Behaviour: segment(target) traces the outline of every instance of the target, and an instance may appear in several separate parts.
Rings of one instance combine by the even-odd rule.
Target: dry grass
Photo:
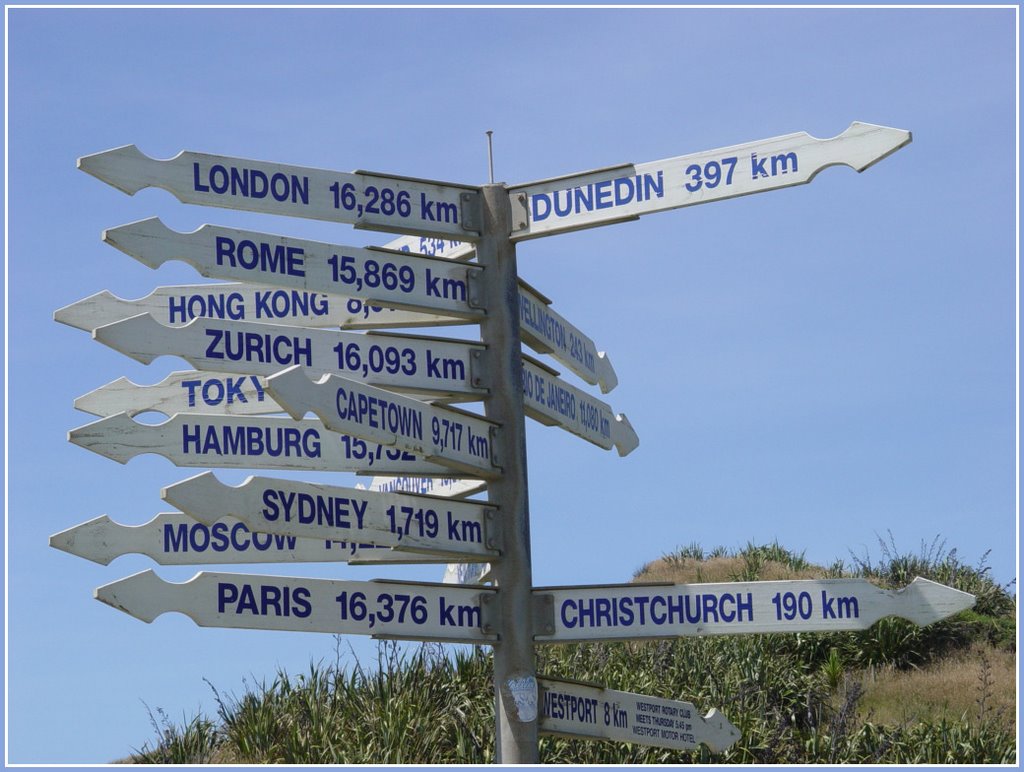
[[[859,705],[861,718],[877,724],[904,725],[924,720],[935,721],[945,718],[952,721],[995,720],[1012,729],[1016,714],[1016,678],[1015,653],[976,643],[969,651],[942,660],[931,666],[912,671],[895,671],[888,668],[862,674],[861,681],[865,691]]]
[[[742,576],[747,564],[743,557],[736,556],[715,557],[700,561],[691,558],[683,559],[672,557],[661,558],[649,564],[637,573],[633,581],[641,583],[646,582],[703,583],[733,581]],[[767,560],[759,565],[758,576],[761,581],[797,579],[820,579],[825,577],[825,569],[814,565],[796,571],[780,561]]]

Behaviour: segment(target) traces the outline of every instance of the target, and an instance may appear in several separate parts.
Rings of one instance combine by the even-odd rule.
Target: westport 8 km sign
[[[150,386],[118,378],[77,398],[74,406],[101,418],[69,432],[69,441],[123,463],[142,453],[160,454],[176,466],[345,472],[375,476],[371,489],[252,476],[240,486],[223,485],[210,471],[164,487],[163,499],[176,508],[139,525],[121,525],[102,515],[51,536],[53,547],[104,564],[134,551],[160,564],[329,562],[449,564],[447,574],[469,576],[465,583],[356,582],[201,571],[187,583],[166,582],[149,570],[97,588],[96,599],[147,622],[174,610],[207,627],[308,631],[491,645],[494,655],[497,759],[504,763],[537,763],[538,732],[685,749],[727,750],[740,734],[724,715],[668,696],[634,694],[537,675],[533,649],[537,643],[859,629],[891,614],[925,625],[971,606],[974,596],[920,579],[894,593],[857,580],[533,588],[524,425],[526,416],[624,456],[638,449],[640,439],[627,418],[521,350],[521,342],[607,394],[619,381],[607,354],[516,273],[517,242],[808,182],[827,166],[842,164],[861,172],[910,142],[908,131],[857,122],[831,140],[802,132],[644,163],[598,169],[524,184],[478,186],[359,171],[341,172],[188,151],[167,160],[152,159],[131,145],[81,157],[78,168],[131,195],[145,187],[161,187],[185,203],[320,220],[403,234],[383,247],[356,247],[207,224],[190,233],[175,232],[154,217],[104,230],[102,240],[155,270],[169,260],[184,261],[205,277],[234,283],[162,287],[131,301],[105,290],[64,306],[54,318],[145,364],[167,355],[184,358],[195,370],[173,372]],[[480,340],[379,332],[386,329],[444,325],[457,329],[480,324]],[[140,423],[132,417],[153,410],[167,417],[162,423]],[[467,498],[485,490],[486,502]]]

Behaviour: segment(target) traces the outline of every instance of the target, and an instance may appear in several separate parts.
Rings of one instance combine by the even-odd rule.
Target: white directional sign
[[[122,463],[138,455],[151,453],[163,456],[178,466],[352,472],[359,474],[403,474],[453,476],[453,469],[426,461],[407,452],[330,431],[318,420],[293,420],[288,418],[178,414],[160,424],[140,424],[122,413],[99,420],[68,432],[69,441]]]
[[[54,311],[55,321],[87,331],[145,313],[164,325],[180,326],[199,318],[241,321],[257,321],[315,328],[370,329],[453,325],[466,323],[467,319],[446,315],[428,314],[367,304],[356,298],[240,283],[223,283],[159,287],[143,298],[128,300],[120,298],[105,290]]]
[[[909,143],[912,138],[909,131],[856,122],[834,139],[817,139],[803,132],[662,160],[579,173],[508,188],[513,216],[513,241],[634,219],[645,214],[806,183],[825,167],[840,164],[862,171]]]
[[[658,747],[686,750],[695,749],[702,743],[714,752],[725,752],[740,738],[740,731],[716,709],[712,709],[703,717],[692,703],[612,690],[597,686],[548,677],[538,679],[541,690],[540,732],[564,736],[614,740]]]
[[[481,398],[487,391],[472,384],[472,352],[485,350],[482,344],[461,340],[390,334],[360,333],[290,327],[257,323],[197,319],[181,327],[168,327],[157,322],[148,314],[138,316],[94,329],[93,338],[147,365],[161,355],[178,355],[198,369],[254,375],[270,375],[292,365],[301,365],[313,375],[340,373],[362,382],[391,387],[404,392],[456,398]]]
[[[562,381],[551,370],[523,356],[523,388],[525,412],[532,418],[547,425],[556,425],[606,450],[615,447],[620,456],[626,456],[639,445],[639,440],[628,419],[623,414],[615,414],[609,405]]]
[[[325,540],[341,540],[476,557],[497,555],[499,541],[493,508],[483,503],[418,495],[374,492],[359,489],[261,477],[250,477],[238,487],[223,484],[209,471],[162,489],[162,499],[200,522],[210,526],[226,515],[234,517],[253,529],[267,534]]]
[[[153,269],[175,259],[187,263],[203,275],[212,278],[254,282],[291,289],[361,298],[369,303],[429,312],[437,312],[477,319],[483,315],[482,309],[474,306],[469,274],[474,274],[479,282],[484,269],[466,263],[374,248],[358,248],[205,224],[189,234],[170,230],[156,217],[103,231],[103,240]]]
[[[924,626],[975,605],[973,595],[918,577],[901,591],[884,590],[862,579],[804,580],[664,585],[639,584],[578,587],[535,588],[534,595],[551,595],[554,609],[553,630],[536,636],[538,642],[629,639],[753,633],[788,633],[866,629],[883,617],[898,616]]]
[[[173,583],[162,580],[150,569],[95,589],[95,598],[147,623],[166,612],[180,612],[193,619],[198,626],[368,635],[379,637],[469,643],[493,643],[496,636],[482,633],[480,596],[495,593],[490,589],[376,580],[365,582],[207,572],[201,572],[185,583]]]
[[[480,219],[479,189],[470,186],[361,172],[346,173],[183,151],[170,160],[153,159],[141,153],[135,145],[129,145],[78,158],[78,168],[131,195],[146,187],[163,188],[185,203],[354,224],[358,227],[402,233],[474,241],[479,237]]]
[[[486,479],[498,476],[501,470],[493,461],[492,450],[499,427],[484,417],[425,403],[336,375],[326,375],[316,382],[310,381],[301,367],[295,366],[267,378],[266,391],[296,419],[310,411],[319,417],[328,429],[410,452],[427,460]]]
[[[135,526],[122,525],[103,515],[51,536],[48,543],[52,547],[104,565],[123,554],[144,554],[160,565],[235,564],[354,561],[354,554],[366,555],[373,552],[391,552],[368,544],[358,544],[343,540],[310,539],[251,531],[248,525],[234,518],[222,517],[207,525],[179,512],[166,512],[157,515],[147,523]],[[453,558],[441,555],[431,557],[432,562],[446,562]]]

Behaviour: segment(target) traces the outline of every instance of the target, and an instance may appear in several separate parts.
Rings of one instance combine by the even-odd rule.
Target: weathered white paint
[[[479,237],[473,220],[479,221],[479,188],[459,184],[368,173],[347,173],[185,151],[170,159],[153,159],[140,152],[133,144],[78,158],[78,168],[131,195],[146,187],[161,187],[185,203],[346,223],[375,230],[474,241]]]
[[[899,591],[881,589],[862,579],[805,580],[663,585],[638,584],[579,587],[535,588],[534,593],[553,597],[554,632],[536,635],[537,642],[659,638],[706,635],[864,630],[883,617],[898,616],[924,626],[971,607],[976,602],[973,595],[918,577],[909,586]]]
[[[495,592],[489,589],[378,580],[366,582],[207,572],[200,572],[185,583],[173,583],[162,580],[150,569],[95,589],[96,599],[145,622],[171,611],[187,615],[199,626],[208,627],[317,632],[470,643],[493,643],[496,636],[484,634],[480,627],[480,596]]]
[[[606,450],[616,447],[619,456],[626,456],[639,445],[639,439],[627,418],[621,414],[615,414],[608,404],[595,398],[559,379],[553,371],[524,356],[523,361],[523,390],[525,411],[528,416],[547,425],[556,425]]]
[[[665,748],[684,750],[696,749],[702,743],[714,752],[724,752],[741,737],[739,730],[717,709],[712,709],[703,717],[692,703],[614,690],[592,685],[544,676],[539,681],[541,689],[541,710],[539,730],[543,733],[564,736],[612,740]]]
[[[485,390],[472,384],[472,352],[485,350],[482,344],[461,340],[395,334],[361,333],[290,327],[249,322],[197,319],[180,328],[162,325],[146,313],[93,330],[93,338],[147,365],[162,354],[179,356],[198,369],[252,375],[270,375],[292,364],[302,365],[312,376],[338,372],[366,383],[391,387],[404,392],[457,399],[483,397]]]
[[[509,187],[509,193],[513,214],[513,241],[629,220],[645,214],[807,183],[825,167],[842,164],[861,172],[912,141],[911,132],[856,121],[840,135],[829,139],[819,139],[802,132],[651,162],[590,171]]]
[[[68,441],[122,463],[144,453],[160,454],[179,467],[210,467],[345,472],[370,475],[377,473],[452,476],[452,469],[420,459],[412,454],[330,431],[318,420],[295,421],[289,418],[177,414],[161,424],[140,424],[122,412],[74,429],[68,433]],[[267,452],[268,443],[275,452]]]
[[[352,330],[456,325],[469,323],[466,318],[424,313],[367,304],[356,298],[298,291],[245,283],[213,283],[158,287],[146,297],[130,300],[122,299],[105,290],[54,311],[55,321],[87,331],[145,313],[164,325],[181,326],[199,317],[258,321],[304,327],[337,328]]]
[[[500,469],[492,461],[493,435],[501,429],[484,417],[426,403],[336,375],[326,375],[316,382],[310,381],[300,366],[294,366],[267,378],[266,391],[296,420],[311,411],[331,430],[401,449],[459,471],[490,479],[500,474]]]
[[[166,512],[141,525],[122,525],[103,515],[53,535],[49,539],[50,546],[106,566],[116,557],[127,554],[141,554],[151,558],[159,565],[186,565],[317,562],[333,562],[346,561],[355,554],[355,546],[345,541],[288,537],[252,531],[245,523],[230,517],[222,517],[207,525],[179,512]],[[451,557],[433,557],[434,562],[445,561]]]
[[[206,224],[189,234],[169,229],[156,217],[104,230],[103,240],[151,268],[157,268],[169,261],[184,261],[205,277],[263,284],[287,289],[359,298],[370,304],[477,319],[484,313],[469,303],[467,273],[473,271],[482,274],[482,268],[448,260],[374,248],[359,248]]]
[[[497,544],[496,526],[489,524],[495,510],[484,503],[409,494],[383,493],[345,487],[262,477],[250,477],[238,487],[221,483],[212,472],[205,472],[163,489],[161,496],[165,501],[202,523],[211,525],[225,515],[236,518],[254,530],[270,534],[325,540],[341,540],[475,557],[497,555],[497,549],[487,547],[488,538]]]

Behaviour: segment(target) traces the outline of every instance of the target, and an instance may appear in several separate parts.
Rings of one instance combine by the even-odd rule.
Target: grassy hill
[[[885,618],[863,632],[726,636],[653,641],[537,646],[538,673],[598,683],[611,688],[694,702],[703,713],[717,707],[742,731],[742,739],[724,754],[674,751],[622,743],[541,737],[541,762],[582,764],[709,763],[1016,763],[1016,598],[991,579],[983,561],[968,567],[936,540],[915,555],[900,554],[890,542],[880,542],[882,558],[873,563],[865,556],[818,567],[777,544],[705,551],[698,545],[680,548],[638,570],[634,581],[712,582],[810,578],[864,577],[882,587],[901,588],[918,575],[977,595],[975,608],[922,629],[899,618]],[[272,682],[238,697],[223,697],[213,686],[219,707],[216,719],[198,716],[184,726],[173,726],[159,711],[153,721],[159,736],[125,761],[137,763],[493,763],[493,702],[489,648],[480,647],[451,657],[439,646],[426,645],[404,659],[394,644],[381,643],[375,668],[316,665],[297,677],[279,671]]]

